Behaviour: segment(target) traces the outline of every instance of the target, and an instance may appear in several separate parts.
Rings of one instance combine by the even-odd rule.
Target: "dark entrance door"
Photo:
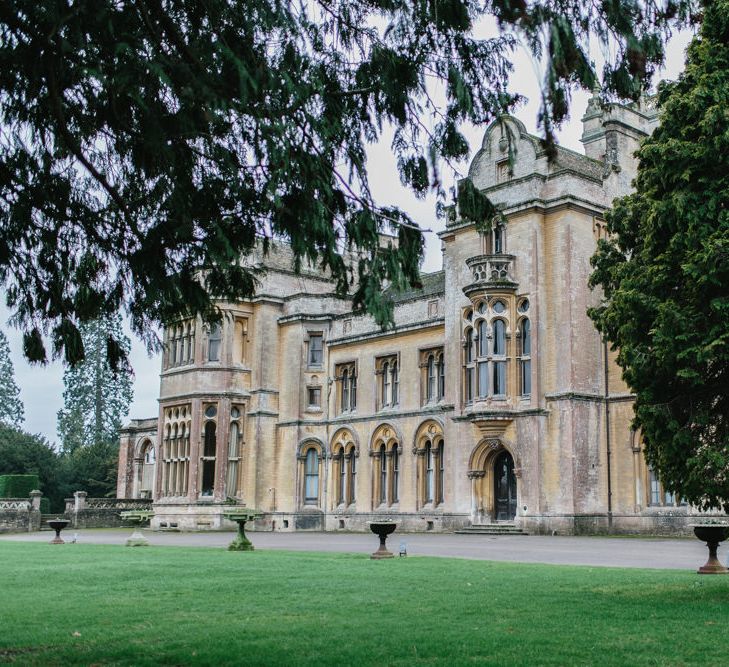
[[[517,500],[516,491],[516,478],[514,472],[514,466],[513,457],[505,451],[498,455],[494,464],[494,477],[495,519],[498,521],[509,521],[514,519],[516,515],[516,504]]]

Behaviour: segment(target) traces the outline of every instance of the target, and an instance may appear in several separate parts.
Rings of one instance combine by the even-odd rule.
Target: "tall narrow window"
[[[221,324],[214,324],[211,329],[208,338],[208,361],[220,361],[221,344],[222,336]]]
[[[385,362],[382,367],[382,406],[389,406],[391,397],[390,396],[390,366],[388,362]]]
[[[429,441],[426,445],[425,459],[426,457],[426,472],[425,481],[426,495],[425,499],[427,503],[432,503],[434,499],[435,482],[434,479],[433,454],[432,446]]]
[[[349,453],[349,466],[350,476],[348,491],[348,504],[354,503],[356,499],[356,452],[352,446]]]
[[[349,391],[350,387],[349,378],[349,369],[345,369],[342,374],[341,401],[341,411],[344,412],[349,409]]]
[[[231,419],[228,442],[228,464],[226,480],[226,495],[232,497],[238,496],[240,457],[240,422],[241,410],[236,406],[231,407]]]
[[[177,357],[178,359],[178,364],[182,365],[187,363],[187,360],[185,356],[185,330],[184,325],[181,324],[178,328],[178,337],[177,341],[178,353]]]
[[[385,444],[380,446],[380,503],[384,505],[387,501],[387,461]]]
[[[399,365],[396,359],[392,364],[391,370],[392,394],[392,405],[397,405],[399,402]]]
[[[472,365],[474,359],[473,338],[473,331],[470,327],[465,330],[464,357],[464,362],[465,366],[464,375],[464,398],[466,403],[472,403],[474,395],[474,369]]]
[[[438,478],[438,485],[437,504],[444,502],[444,462],[444,441],[440,440],[438,447],[438,469],[439,473]]]
[[[353,368],[349,378],[350,387],[349,398],[349,409],[353,411],[356,409],[357,401],[357,381],[356,374]]]
[[[493,248],[493,254],[501,254],[505,252],[504,245],[504,229],[503,225],[498,225],[494,227],[492,232]]]
[[[337,499],[337,504],[342,504],[345,502],[346,494],[347,463],[345,459],[344,450],[342,449],[338,457],[339,473],[339,485]]]
[[[392,462],[392,481],[391,502],[395,503],[399,502],[399,456],[397,444],[395,444],[392,449],[392,454],[391,458]]]
[[[308,366],[321,366],[323,362],[323,334],[309,334],[309,351]]]
[[[314,448],[310,448],[306,453],[305,462],[305,504],[310,505],[316,505],[318,501],[319,465],[317,453]]]
[[[487,356],[488,352],[488,344],[487,325],[485,320],[480,320],[478,323],[478,356],[483,357]]]
[[[484,398],[488,396],[488,363],[484,361],[478,363],[478,394],[479,398]]]
[[[431,354],[428,358],[427,373],[427,393],[426,397],[429,402],[435,398],[436,384],[436,372],[434,355]]]
[[[520,362],[521,396],[527,396],[531,394],[531,361],[530,357],[531,351],[531,328],[529,318],[524,318],[521,323],[521,357]]]
[[[216,423],[213,421],[206,421],[204,429],[204,441],[202,467],[202,473],[201,496],[212,496],[214,491],[215,479],[216,449]]]
[[[438,383],[437,398],[439,401],[443,399],[445,394],[445,382],[444,359],[444,354],[439,354],[437,363],[438,377]]]
[[[493,342],[493,352],[494,356],[502,356],[505,354],[506,342],[506,332],[504,320],[494,320],[493,325],[493,333],[494,337]]]
[[[178,350],[177,345],[177,327],[173,327],[170,331],[169,343],[170,349],[170,366],[177,366],[177,354]]]
[[[493,321],[493,353],[494,357],[493,368],[493,396],[501,396],[506,394],[506,362],[504,358],[506,353],[506,326],[504,321],[499,319]]]

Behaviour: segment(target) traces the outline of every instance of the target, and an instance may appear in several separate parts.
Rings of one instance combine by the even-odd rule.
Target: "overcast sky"
[[[25,430],[44,435],[51,443],[58,440],[56,431],[57,413],[63,406],[63,368],[59,362],[50,363],[45,367],[31,366],[22,358],[22,341],[20,333],[7,324],[9,314],[2,298],[0,302],[0,323],[8,338],[17,381],[25,407]],[[427,250],[424,270],[431,271],[440,269],[440,242],[434,233],[443,228],[444,222],[435,217],[435,197],[418,200],[408,191],[401,187],[394,160],[390,154],[389,140],[386,138],[369,151],[369,171],[371,187],[378,201],[397,204],[411,215],[423,228],[433,230],[426,233]],[[149,357],[143,345],[128,332],[132,340],[131,362],[135,372],[134,395],[128,418],[156,417],[159,388],[160,357],[156,356]],[[514,58],[514,70],[511,80],[511,89],[527,97],[529,101],[514,113],[526,126],[528,131],[537,134],[536,121],[539,102],[538,69],[525,51],[519,51]],[[570,117],[558,133],[559,143],[574,150],[583,152],[579,140],[582,130],[580,119],[586,107],[589,94],[581,91],[573,94]],[[659,78],[674,79],[683,68],[684,52],[691,34],[683,33],[674,37],[668,45],[666,64]],[[472,155],[479,149],[485,128],[465,128]],[[443,172],[444,182],[453,184],[456,175]],[[465,174],[468,165],[466,161],[459,168]]]

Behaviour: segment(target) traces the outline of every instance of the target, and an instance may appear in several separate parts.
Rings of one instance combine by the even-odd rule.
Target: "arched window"
[[[212,326],[212,327],[208,336],[208,361],[220,361],[222,333],[221,325],[217,323]]]
[[[436,367],[434,355],[430,354],[428,358],[427,365],[427,391],[426,395],[427,401],[431,401],[435,399],[436,385]]]
[[[482,357],[486,357],[488,353],[488,345],[487,324],[485,320],[480,320],[477,325],[478,337],[478,356]]]
[[[384,444],[382,444],[379,449],[380,459],[380,496],[379,500],[381,504],[385,504],[387,501],[387,465],[386,448]]]
[[[390,364],[387,362],[385,362],[382,367],[382,405],[386,406],[390,405]]]
[[[463,392],[465,403],[472,403],[474,394],[474,374],[473,361],[474,357],[473,352],[473,331],[470,327],[465,330],[464,365],[464,388]]]
[[[239,494],[240,444],[241,434],[241,427],[240,423],[241,413],[241,409],[235,405],[231,409],[231,418],[228,441],[228,463],[226,479],[226,496],[237,497]]]
[[[341,401],[341,411],[344,412],[349,409],[349,369],[344,369],[342,376]]]
[[[338,464],[339,474],[339,480],[337,496],[337,505],[344,504],[347,496],[347,463],[345,458],[344,449],[342,448],[337,455],[336,458]]]
[[[502,254],[504,251],[504,229],[503,225],[496,225],[492,231],[492,246],[493,254]]]
[[[419,427],[415,438],[416,468],[417,472],[416,501],[418,509],[426,505],[435,507],[443,501],[443,483],[442,479],[444,471],[443,452],[443,434],[442,425],[432,420],[428,420]]]
[[[498,319],[493,321],[493,352],[494,356],[505,355],[506,345],[506,331],[505,322],[502,320]]]
[[[160,454],[160,460],[162,467],[161,485],[159,491],[159,496],[183,496],[187,494],[188,488],[189,457],[190,453],[189,428],[189,406],[171,408],[165,408],[163,416],[164,422],[164,437]],[[148,456],[154,456],[153,450]]]
[[[531,331],[530,320],[524,317],[521,322],[520,379],[520,392],[522,396],[527,396],[531,394]]]
[[[143,446],[141,468],[139,472],[139,491],[138,496],[145,498],[152,498],[154,487],[155,468],[156,458],[154,445],[148,440]]]
[[[396,359],[392,364],[391,369],[392,395],[392,399],[391,401],[392,405],[397,405],[399,402],[399,367]]]
[[[493,396],[502,396],[506,394],[506,362],[505,358],[506,350],[506,326],[503,320],[498,319],[493,321],[493,330],[494,334],[493,345],[493,353],[494,357],[493,366]]]
[[[445,497],[444,490],[444,441],[441,439],[438,445],[438,473],[437,493],[436,502],[439,504],[443,502]]]
[[[304,503],[307,505],[314,505],[318,504],[319,477],[319,463],[316,449],[311,448],[306,452],[305,461],[305,484]]]
[[[213,421],[206,421],[204,428],[204,441],[202,463],[202,473],[201,496],[212,496],[214,492],[215,480],[216,448],[216,423]]]
[[[444,356],[442,353],[438,355],[437,363],[438,377],[438,381],[437,398],[439,401],[443,399],[445,394],[445,383],[444,360]]]
[[[349,460],[349,474],[348,499],[348,504],[353,504],[356,500],[356,452],[353,446],[348,452]]]
[[[397,444],[395,444],[392,449],[392,478],[391,501],[393,503],[399,502],[399,456]]]
[[[425,458],[425,491],[426,489],[425,500],[428,504],[434,501],[435,485],[433,461],[433,452],[431,443],[429,441],[426,445]]]

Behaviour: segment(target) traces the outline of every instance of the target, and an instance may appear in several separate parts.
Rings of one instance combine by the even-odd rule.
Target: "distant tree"
[[[666,489],[703,508],[729,508],[729,0],[711,0],[704,3],[705,11],[700,33],[688,47],[686,69],[677,82],[659,87],[660,125],[642,145],[635,193],[616,202],[607,217],[610,240],[601,241],[593,261],[592,284],[603,288],[605,303],[589,313],[600,330],[616,349],[625,380],[635,394],[635,425],[641,429],[647,462],[655,469]]]
[[[81,447],[102,443],[116,445],[119,431],[133,397],[133,380],[131,370],[126,364],[114,371],[110,366],[107,356],[107,348],[111,339],[119,341],[124,355],[129,353],[130,342],[123,332],[121,325],[121,318],[117,316],[82,324],[80,330],[85,352],[84,360],[64,370],[64,407],[58,412],[58,432],[64,452],[71,453]]]
[[[14,368],[10,355],[10,351],[7,339],[4,332],[0,331],[0,423],[19,429],[24,420],[24,407],[20,397],[20,390],[15,380]]]
[[[374,0],[318,0],[295,2],[272,0],[97,0],[90,2],[16,0],[2,3],[0,16],[0,278],[7,286],[7,302],[25,332],[24,353],[33,362],[47,359],[43,331],[51,332],[54,352],[74,364],[85,356],[78,325],[124,310],[130,315],[133,331],[151,343],[155,323],[197,313],[213,318],[213,298],[247,299],[255,290],[256,271],[242,259],[262,239],[285,239],[294,251],[295,267],[308,260],[331,272],[338,291],[385,326],[393,321],[387,284],[397,289],[418,284],[424,237],[418,225],[391,202],[375,202],[368,183],[366,145],[378,141],[389,124],[395,131],[392,147],[403,183],[420,196],[431,190],[445,197],[439,161],[464,159],[469,147],[458,127],[465,122],[485,124],[512,108],[520,97],[506,93],[514,49],[520,40],[545,67],[540,118],[548,148],[553,147],[553,127],[567,116],[572,86],[593,87],[597,76],[589,60],[589,44],[599,43],[608,55],[602,77],[606,93],[635,99],[663,58],[664,41],[671,27],[691,19],[695,0],[613,0],[589,3],[570,0]],[[467,180],[458,194],[459,215],[487,226],[496,210]],[[474,24],[494,18],[501,32],[488,40],[474,38]],[[360,255],[354,266],[346,265],[338,251],[352,245]],[[378,231],[397,230],[398,244],[381,247]],[[114,339],[107,347],[113,366],[124,351]],[[443,103],[435,103],[430,82],[441,84]]]
[[[91,497],[110,497],[115,495],[118,460],[118,448],[114,442],[100,441],[77,448],[62,457],[62,475],[64,491],[67,497],[71,496],[74,491],[83,490]]]
[[[62,467],[58,454],[50,444],[40,435],[33,435],[18,429],[0,423],[0,474],[38,474],[41,485],[41,490],[50,500],[53,511],[63,511],[64,488]]]

